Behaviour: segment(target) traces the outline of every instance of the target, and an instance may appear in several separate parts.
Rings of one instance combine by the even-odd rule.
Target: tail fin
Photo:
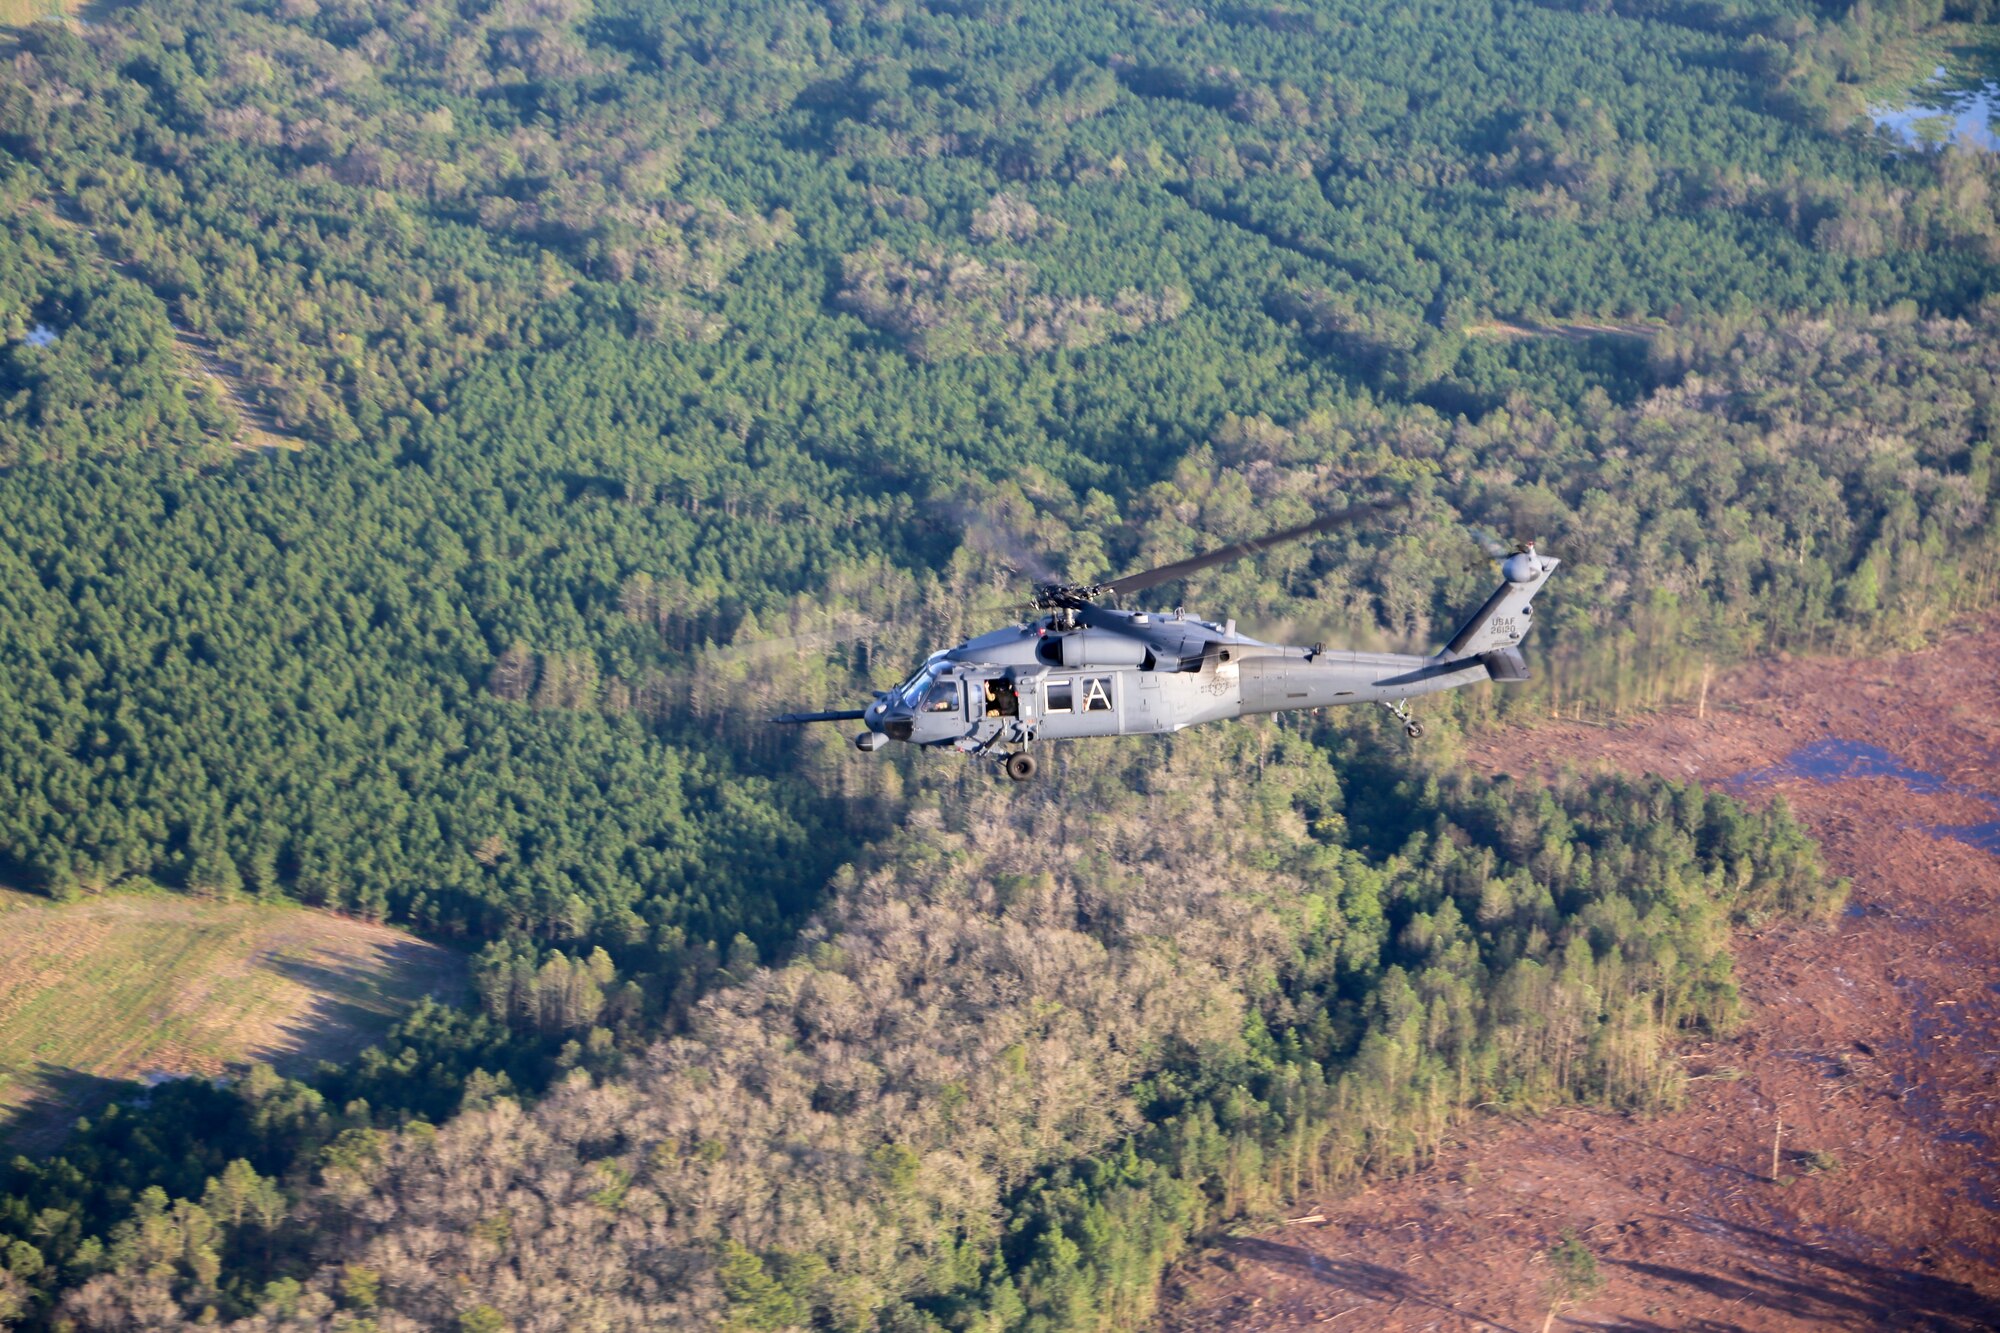
[[[1442,660],[1455,660],[1492,654],[1517,647],[1531,626],[1533,599],[1561,562],[1536,555],[1531,544],[1502,563],[1505,581],[1457,632],[1438,656]]]

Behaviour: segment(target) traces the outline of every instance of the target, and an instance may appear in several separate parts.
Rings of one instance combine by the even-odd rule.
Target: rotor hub
[[[1093,600],[1107,590],[1105,585],[1069,583],[1049,583],[1035,585],[1032,601],[1037,610],[1081,610],[1093,604]]]

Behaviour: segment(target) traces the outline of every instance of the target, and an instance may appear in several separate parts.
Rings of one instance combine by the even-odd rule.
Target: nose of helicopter
[[[879,698],[865,711],[864,720],[869,730],[856,738],[857,747],[866,750],[878,748],[884,738],[909,742],[914,731],[914,719],[910,711]]]

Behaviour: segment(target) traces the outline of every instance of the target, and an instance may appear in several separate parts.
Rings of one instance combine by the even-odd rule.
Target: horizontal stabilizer
[[[1484,654],[1479,659],[1487,670],[1491,679],[1497,682],[1516,682],[1529,680],[1530,672],[1524,656],[1518,647],[1510,647],[1497,651]]]

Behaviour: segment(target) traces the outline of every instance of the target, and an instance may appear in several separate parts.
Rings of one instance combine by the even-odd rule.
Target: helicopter
[[[779,724],[862,721],[855,747],[870,753],[895,740],[997,760],[1016,782],[1031,779],[1039,766],[1029,747],[1039,741],[1176,732],[1201,723],[1281,711],[1376,703],[1388,709],[1413,741],[1424,731],[1407,706],[1412,697],[1487,682],[1524,682],[1530,674],[1519,646],[1531,626],[1535,597],[1561,563],[1522,541],[1499,563],[1503,582],[1433,656],[1379,653],[1267,644],[1239,633],[1234,619],[1218,623],[1174,612],[1117,609],[1102,603],[1351,523],[1391,506],[1377,500],[1351,506],[1301,525],[1102,583],[1043,582],[1033,587],[1035,616],[931,654],[906,680],[862,709],[789,713],[770,719]]]

